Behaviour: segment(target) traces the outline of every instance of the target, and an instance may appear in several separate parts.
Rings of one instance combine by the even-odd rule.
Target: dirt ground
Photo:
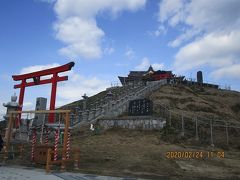
[[[225,150],[208,146],[193,146],[181,144],[171,144],[162,140],[160,131],[147,131],[119,129],[111,129],[96,135],[86,130],[77,131],[72,139],[72,145],[81,149],[80,162],[80,171],[86,173],[94,173],[104,175],[141,177],[148,179],[240,179],[240,151],[232,149]],[[196,153],[201,153],[202,156],[197,156]],[[181,152],[182,154],[178,153],[177,157],[175,152]],[[168,155],[170,151],[173,155]],[[224,159],[222,156],[224,151]]]

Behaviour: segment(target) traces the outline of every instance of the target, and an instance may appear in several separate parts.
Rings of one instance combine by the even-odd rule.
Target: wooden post
[[[66,159],[69,159],[70,157],[70,139],[71,133],[70,135],[70,130],[68,130],[68,137],[67,142],[66,155]]]
[[[4,148],[4,161],[8,159],[8,155],[10,142],[12,129],[13,123],[13,115],[14,114],[10,113],[10,117],[7,128],[6,135],[5,133],[6,144]]]
[[[184,136],[184,120],[183,113],[181,117],[182,123],[182,127],[181,136]]]
[[[210,124],[211,138],[211,146],[214,147],[213,138],[213,128],[212,119],[210,119]]]
[[[169,109],[169,124],[170,128],[172,123],[171,122],[171,111]]]
[[[166,110],[167,108],[165,104],[164,107],[164,115],[167,120]]]
[[[226,133],[227,146],[228,144],[229,146],[229,142],[228,129],[228,125],[226,121],[225,120]]]
[[[54,148],[54,161],[57,161],[58,157],[58,150],[59,136],[59,129],[56,129],[55,131],[55,135],[54,139],[55,137]]]
[[[51,158],[51,150],[52,152],[51,148],[48,148],[47,152],[47,156],[46,167],[46,173],[49,173],[50,172]]]
[[[20,154],[19,158],[22,159],[23,157],[23,155],[24,147],[22,143],[19,147],[20,148],[19,151],[20,149]]]
[[[80,154],[79,150],[77,150],[74,157],[74,169],[77,170],[79,169],[79,162]]]
[[[198,121],[197,117],[195,117],[195,121],[196,127],[195,126],[196,130],[196,140],[198,141],[199,140],[198,129]]]
[[[61,168],[62,170],[65,169],[65,164],[66,156],[67,146],[68,132],[70,119],[69,112],[66,112],[65,115],[65,122],[64,137],[63,147],[62,154],[62,163]]]
[[[66,158],[64,157],[62,157],[61,166],[61,170],[62,172],[65,171],[66,166],[65,168],[65,162]]]
[[[37,134],[36,129],[37,128],[33,129],[32,140],[31,155],[31,160],[34,161],[35,155],[35,151],[37,140]]]

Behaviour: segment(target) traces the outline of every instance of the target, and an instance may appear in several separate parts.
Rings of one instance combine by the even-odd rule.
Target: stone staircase
[[[106,99],[102,99],[96,104],[94,108],[87,109],[83,111],[78,110],[76,114],[71,114],[71,126],[74,127],[78,127],[82,125],[83,124],[96,122],[97,119],[102,118],[112,118],[116,117],[120,115],[128,110],[129,101],[136,99],[143,98],[149,93],[150,93],[155,90],[156,90],[161,86],[167,84],[167,80],[165,79],[163,80],[147,82],[146,85],[141,85],[133,87],[133,86],[124,87],[120,93]]]

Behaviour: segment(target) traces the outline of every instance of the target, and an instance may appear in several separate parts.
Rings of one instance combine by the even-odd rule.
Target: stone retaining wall
[[[153,118],[151,119],[99,119],[97,122],[103,129],[116,128],[136,129],[147,130],[159,130],[163,128],[165,126],[166,122],[165,120],[157,118]]]

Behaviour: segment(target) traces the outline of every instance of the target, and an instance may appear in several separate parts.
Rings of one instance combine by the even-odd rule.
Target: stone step
[[[101,117],[108,116],[115,116],[115,117],[121,114],[127,110],[129,101],[132,100],[145,97],[147,93],[149,93],[157,89],[161,86],[167,83],[166,81],[162,81],[154,82],[155,81],[147,83],[149,84],[146,85],[148,86],[140,87],[134,92],[131,92],[134,90],[128,90],[127,93],[122,95],[123,96],[118,96],[118,99],[109,102],[109,103],[102,106],[101,107],[101,108],[97,110],[95,109],[88,112],[87,111],[82,113],[83,114],[87,115],[87,118],[83,119],[82,121],[86,121],[88,123],[92,123],[94,122]],[[78,122],[74,124],[74,127],[78,127],[80,124],[85,122]]]

